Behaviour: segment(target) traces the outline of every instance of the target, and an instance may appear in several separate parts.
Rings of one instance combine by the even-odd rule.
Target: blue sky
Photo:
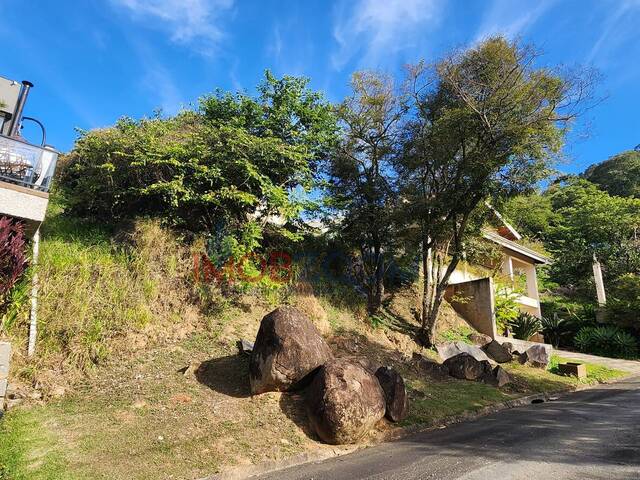
[[[451,48],[471,45],[489,34],[502,33],[537,45],[544,53],[541,64],[590,65],[598,69],[603,77],[597,93],[608,98],[591,111],[579,133],[572,135],[566,149],[567,161],[560,169],[574,172],[640,143],[640,0],[340,0],[336,1],[160,0],[0,0],[0,75],[17,80],[30,79],[35,85],[26,113],[42,120],[48,128],[48,141],[63,151],[71,148],[76,137],[74,127],[86,129],[110,125],[121,115],[137,117],[150,114],[158,107],[171,114],[217,87],[230,90],[243,89],[251,93],[266,67],[278,73],[310,76],[313,88],[324,91],[329,99],[337,102],[347,93],[349,76],[354,70],[375,68],[397,74],[405,63],[434,59]]]

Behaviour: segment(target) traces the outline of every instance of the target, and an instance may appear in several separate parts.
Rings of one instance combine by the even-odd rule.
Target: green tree
[[[515,226],[519,233],[531,239],[535,239],[544,241],[548,233],[549,227],[557,221],[556,214],[553,209],[550,196],[542,193],[534,192],[513,197],[507,201],[502,206],[500,210],[504,217]]]
[[[546,240],[546,247],[553,253],[555,260],[550,268],[552,278],[557,282],[564,285],[572,285],[586,292],[591,292],[593,285],[592,263],[594,255],[602,263],[605,282],[610,282],[626,273],[640,273],[640,199],[612,196],[586,180],[573,180],[566,184],[551,187],[545,195],[550,199],[554,212],[554,221],[550,226]]]
[[[601,163],[589,167],[582,175],[584,178],[597,185],[611,195],[640,198],[640,151],[636,150],[631,150],[616,155]]]
[[[328,202],[331,212],[340,216],[336,226],[341,236],[349,246],[358,252],[361,268],[361,282],[367,294],[369,314],[375,314],[381,306],[384,290],[385,256],[393,247],[395,238],[392,219],[396,197],[393,185],[393,173],[392,162],[398,151],[400,125],[405,109],[402,99],[395,94],[392,79],[381,74],[370,72],[356,72],[352,78],[351,85],[353,92],[338,108],[338,115],[343,128],[343,137],[329,163]]]
[[[172,118],[121,119],[114,127],[82,133],[65,161],[60,183],[67,198],[70,210],[77,214],[95,217],[110,222],[145,215],[157,216],[174,225],[194,231],[223,231],[241,241],[253,244],[268,230],[290,237],[295,234],[290,221],[298,217],[304,204],[291,193],[296,188],[311,189],[316,163],[330,151],[336,135],[336,121],[331,107],[320,94],[309,90],[306,79],[291,77],[275,78],[267,71],[264,81],[258,86],[258,97],[220,92],[203,97],[196,111],[184,111]],[[283,221],[274,223],[266,220],[275,217]]]
[[[407,140],[400,167],[404,189],[402,194],[408,227],[422,247],[423,282],[421,339],[427,344],[434,344],[436,320],[448,281],[463,255],[465,238],[474,228],[474,215],[485,200],[513,195],[529,188],[537,181],[547,175],[550,163],[561,148],[567,124],[577,116],[591,80],[586,77],[564,77],[547,68],[535,68],[536,53],[529,48],[496,36],[470,49],[450,55],[431,68],[419,64],[411,69],[408,81],[416,114],[415,119],[407,125]]]

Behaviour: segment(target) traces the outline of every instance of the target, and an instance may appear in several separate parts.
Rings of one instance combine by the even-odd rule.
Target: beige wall
[[[48,194],[35,191],[4,182],[0,182],[0,215],[6,215],[26,220],[28,233],[32,235],[40,224],[44,220],[48,203]]]
[[[493,279],[489,277],[454,284],[449,286],[446,291],[445,296],[446,300],[451,304],[455,311],[461,315],[469,324],[479,332],[488,335],[494,339],[497,335],[495,320],[495,303]]]

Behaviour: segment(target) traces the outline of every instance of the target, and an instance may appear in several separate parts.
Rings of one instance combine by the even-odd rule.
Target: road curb
[[[551,397],[564,393],[570,393],[569,389],[561,392],[545,393],[537,394],[510,400],[485,407],[475,412],[469,412],[447,418],[436,425],[419,425],[401,428],[395,430],[376,439],[371,443],[341,447],[325,450],[305,452],[288,458],[284,460],[265,462],[259,464],[232,468],[226,471],[198,479],[202,480],[242,480],[266,474],[309,463],[317,463],[329,459],[353,453],[383,443],[400,439],[412,434],[440,429],[453,424],[469,421],[497,412],[526,405],[538,399],[547,400]]]
[[[306,452],[281,460],[265,462],[259,464],[232,468],[226,471],[198,479],[201,480],[242,480],[310,463],[317,463],[329,459],[346,455],[387,442],[399,440],[408,436],[414,434],[442,429],[448,426],[478,419],[498,412],[528,405],[537,400],[546,402],[567,394],[596,388],[603,385],[613,384],[639,376],[631,373],[626,376],[593,385],[578,385],[574,387],[520,397],[484,407],[474,412],[468,412],[446,418],[435,425],[415,425],[396,429],[375,439],[370,443],[358,445],[353,445],[323,450]]]

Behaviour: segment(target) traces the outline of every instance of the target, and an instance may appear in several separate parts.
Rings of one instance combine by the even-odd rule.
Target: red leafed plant
[[[28,264],[28,260],[26,254],[26,243],[24,235],[24,228],[21,223],[6,217],[0,217],[0,312],[4,310],[8,301],[8,294],[27,268]]]

